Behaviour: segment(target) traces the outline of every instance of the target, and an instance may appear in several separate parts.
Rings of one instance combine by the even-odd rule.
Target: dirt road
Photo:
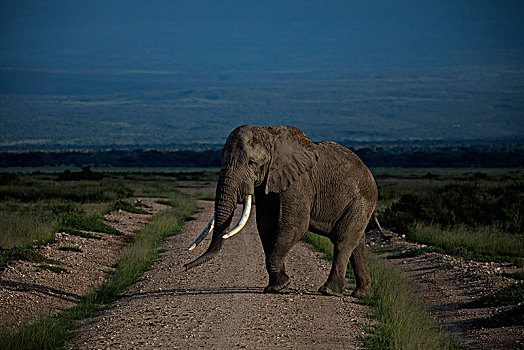
[[[218,257],[204,265],[186,272],[182,266],[196,257],[207,248],[209,238],[192,252],[186,249],[207,223],[213,212],[213,202],[200,201],[199,205],[203,208],[193,221],[187,223],[182,233],[169,239],[161,248],[166,250],[159,262],[143,276],[142,280],[126,291],[124,297],[94,319],[89,320],[78,330],[79,336],[70,347],[84,349],[149,348],[190,349],[194,348],[217,349],[243,348],[252,349],[288,348],[293,349],[355,349],[361,347],[361,337],[364,333],[363,327],[369,321],[363,316],[371,310],[355,303],[355,299],[348,296],[342,298],[322,296],[315,291],[325,282],[331,265],[302,243],[294,247],[287,260],[287,271],[292,278],[290,294],[282,295],[262,294],[267,282],[262,248],[256,229],[254,213],[243,231],[227,241]]]

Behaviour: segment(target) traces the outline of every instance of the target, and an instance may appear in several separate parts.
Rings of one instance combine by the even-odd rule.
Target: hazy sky
[[[352,1],[344,0],[310,1],[305,0],[249,1],[236,0],[216,1],[191,0],[187,1],[122,1],[108,0],[20,1],[2,0],[0,10],[0,64],[1,68],[106,69],[171,70],[175,69],[250,70],[303,70],[374,69],[434,65],[513,63],[523,61],[524,29],[524,2],[519,0],[448,0]]]

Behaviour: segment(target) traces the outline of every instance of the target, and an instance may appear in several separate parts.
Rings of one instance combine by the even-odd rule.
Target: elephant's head
[[[266,194],[270,192],[279,193],[284,191],[303,174],[311,169],[317,161],[318,157],[315,146],[303,132],[296,128],[287,126],[272,126],[264,127],[252,125],[245,125],[237,128],[228,137],[221,154],[221,169],[216,191],[215,208],[215,214],[206,228],[189,249],[191,250],[202,241],[209,232],[214,229],[212,240],[208,250],[202,255],[191,263],[185,265],[187,269],[197,266],[213,258],[219,252],[224,240],[238,232],[246,224],[251,207],[251,198],[254,193],[255,188],[262,188]],[[244,201],[244,211],[240,222],[232,231],[228,231],[236,205]]]

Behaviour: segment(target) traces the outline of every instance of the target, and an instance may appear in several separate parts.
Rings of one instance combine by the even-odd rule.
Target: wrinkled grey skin
[[[359,297],[369,294],[371,287],[371,279],[365,263],[364,252],[364,231],[377,203],[377,188],[371,172],[353,152],[333,142],[312,143],[302,131],[293,127],[243,125],[234,130],[227,140],[221,155],[222,166],[216,191],[215,210],[215,227],[210,247],[201,257],[186,265],[188,269],[199,265],[213,258],[219,251],[223,243],[222,235],[228,232],[236,204],[244,201],[245,195],[255,194],[257,226],[266,257],[266,266],[269,277],[269,284],[264,291],[274,293],[285,292],[290,280],[285,271],[285,257],[294,245],[303,238],[308,230],[329,238],[334,245],[334,258],[330,274],[326,283],[318,290],[323,294],[340,296],[343,292],[347,265],[349,259],[355,273],[357,285],[353,295]]]

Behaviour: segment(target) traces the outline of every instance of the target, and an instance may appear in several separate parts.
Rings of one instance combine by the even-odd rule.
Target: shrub
[[[71,172],[68,168],[62,173],[58,175],[57,181],[73,181],[88,180],[97,181],[101,180],[104,176],[100,173],[94,172],[88,167],[83,167],[80,172]]]
[[[144,205],[140,203],[135,204],[130,202],[120,199],[113,203],[113,204],[108,210],[108,212],[116,210],[123,210],[131,213],[142,214],[150,214],[147,211],[136,207],[139,207],[137,206],[147,207],[147,205]]]
[[[524,207],[524,182],[519,181],[506,184],[500,184],[493,186],[482,186],[477,183],[461,183],[449,184],[443,187],[429,188],[425,191],[421,191],[402,195],[399,200],[384,210],[381,218],[386,225],[396,227],[399,232],[406,233],[415,221],[449,227],[461,224],[471,227],[478,227],[479,225],[494,226],[502,230],[515,233],[522,233],[522,228],[524,224],[524,217],[522,211]]]
[[[498,290],[479,299],[473,301],[468,305],[471,307],[486,307],[495,306],[516,305],[524,303],[524,282],[520,282],[511,285],[502,289]]]
[[[36,251],[33,247],[24,247],[16,246],[11,248],[4,248],[0,247],[0,268],[6,266],[9,261],[18,260],[26,260],[36,262],[49,262],[52,261]]]
[[[58,220],[60,224],[59,230],[70,232],[71,230],[82,230],[121,235],[121,232],[103,222],[98,214],[89,215],[85,215],[85,211],[75,203],[71,202],[67,202],[56,206],[52,210],[53,213],[58,216]]]

